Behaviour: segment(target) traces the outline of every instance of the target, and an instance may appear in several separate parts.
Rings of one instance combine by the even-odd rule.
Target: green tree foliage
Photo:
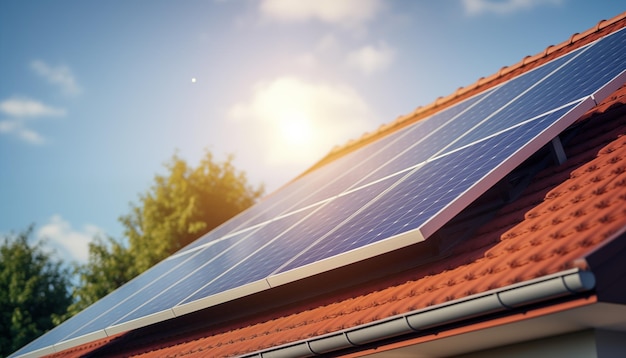
[[[134,259],[127,247],[110,237],[105,240],[96,237],[93,242],[89,244],[89,258],[87,264],[76,267],[74,273],[78,276],[79,284],[74,290],[73,294],[74,298],[74,302],[69,306],[68,311],[64,318],[68,318],[76,314],[137,275],[138,273],[134,264]]]
[[[0,356],[5,356],[15,351],[53,327],[57,324],[71,302],[71,296],[68,290],[69,284],[69,275],[67,270],[62,269],[60,262],[53,261],[49,254],[43,251],[41,242],[33,245],[29,244],[28,239],[32,232],[32,227],[16,235],[7,235],[3,237],[0,251]]]
[[[125,228],[125,235],[130,245],[138,272],[142,272],[253,204],[263,194],[263,187],[256,189],[248,185],[245,173],[237,171],[232,163],[233,157],[228,157],[224,162],[216,162],[211,152],[206,152],[199,165],[195,168],[190,167],[184,160],[175,155],[166,166],[169,175],[155,175],[153,186],[139,198],[139,205],[131,204],[131,213],[120,218]]]
[[[263,187],[254,188],[248,184],[245,173],[237,171],[233,165],[233,157],[228,157],[224,162],[217,162],[210,152],[206,152],[198,166],[193,168],[175,154],[166,165],[167,175],[155,175],[154,183],[147,192],[140,195],[138,204],[131,204],[130,213],[120,217],[128,245],[124,245],[110,238],[106,241],[98,240],[90,246],[90,255],[88,263],[77,271],[80,277],[80,285],[74,292],[76,302],[71,307],[70,314],[74,314],[160,261],[253,204],[263,194]]]

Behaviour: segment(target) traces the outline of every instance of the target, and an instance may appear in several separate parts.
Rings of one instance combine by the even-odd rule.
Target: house
[[[52,357],[109,356],[175,357],[181,356],[304,357],[308,356],[439,357],[553,356],[618,357],[626,352],[626,148],[626,87],[622,73],[621,82],[590,108],[580,114],[550,142],[537,149],[481,193],[422,240],[326,270],[194,310],[185,314],[120,332],[107,330],[109,336],[71,345],[57,344],[52,351],[40,351]],[[336,149],[303,175],[309,175],[359,150],[508,81],[516,79],[545,64],[626,27],[626,12],[535,55],[527,57],[515,64],[393,122],[377,131]],[[618,57],[621,70],[626,68],[624,57]]]

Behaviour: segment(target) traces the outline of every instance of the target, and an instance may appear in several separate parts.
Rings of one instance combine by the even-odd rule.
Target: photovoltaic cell
[[[253,232],[205,262],[194,271],[184,271],[189,275],[177,281],[172,285],[164,288],[162,292],[152,298],[128,315],[116,321],[115,325],[147,315],[163,311],[180,304],[186,297],[229,272],[235,268],[258,250],[272,241],[281,233],[305,217],[314,208],[311,208],[273,221]],[[246,275],[253,275],[256,268],[252,267],[251,271],[245,272]]]
[[[175,261],[180,261],[175,270],[171,270],[162,274],[156,279],[137,290],[124,301],[119,301],[117,305],[106,311],[99,319],[91,321],[90,324],[83,327],[67,338],[75,338],[94,331],[105,328],[113,324],[140,307],[166,291],[195,269],[205,264],[221,254],[230,247],[238,244],[245,237],[245,233],[228,239],[219,241],[208,247],[196,252],[192,255],[177,257]],[[168,263],[169,259],[163,262]],[[159,311],[158,309],[151,313]]]
[[[547,78],[538,85],[522,95],[518,100],[505,107],[471,134],[455,144],[452,148],[457,148],[507,128],[523,120],[537,116],[550,110],[593,94],[601,86],[622,72],[626,63],[626,53],[622,51],[608,51],[606,44],[602,46],[593,46],[579,50],[569,63]],[[624,36],[613,36],[609,39],[612,46],[626,46]]]
[[[385,243],[405,239],[407,234],[418,232],[423,238],[463,208],[464,202],[505,175],[510,166],[519,164],[534,150],[543,145],[586,109],[591,95],[611,81],[611,86],[623,85],[624,77],[613,80],[626,69],[626,31],[621,30],[595,43],[586,46],[396,132],[339,158],[295,180],[255,205],[201,238],[18,351],[14,356],[31,353],[70,340],[76,341],[113,327],[129,327],[129,323],[182,307],[189,307],[206,298],[261,281],[269,283],[292,272],[303,272],[304,278],[311,266]]]
[[[560,110],[505,132],[444,156],[425,163],[417,168],[387,193],[317,245],[302,253],[298,257],[282,270],[283,272],[331,257],[418,228],[456,198],[477,182],[486,174],[546,128],[557,119],[575,106],[571,105]]]
[[[393,179],[389,179],[364,188],[356,192],[349,193],[329,202],[312,213],[295,225],[284,232],[267,246],[263,248],[247,259],[240,262],[236,270],[232,270],[226,275],[202,290],[187,298],[185,302],[191,302],[202,297],[267,277],[277,268],[286,263],[300,251],[305,249],[327,233],[329,229],[335,227],[374,198],[382,193]]]

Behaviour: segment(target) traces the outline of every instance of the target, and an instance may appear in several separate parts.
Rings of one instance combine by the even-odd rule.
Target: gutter
[[[335,332],[258,351],[241,356],[247,358],[270,358],[311,357],[330,353],[412,333],[421,332],[436,327],[497,312],[501,312],[556,298],[575,295],[584,292],[592,290],[595,286],[596,281],[593,273],[575,268],[538,278],[511,285],[437,305],[417,310]]]

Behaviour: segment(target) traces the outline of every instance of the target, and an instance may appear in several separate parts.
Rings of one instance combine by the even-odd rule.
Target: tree
[[[68,318],[76,314],[128,281],[138,274],[134,264],[134,259],[129,249],[111,237],[107,237],[107,239],[95,238],[95,240],[89,244],[89,257],[88,262],[84,265],[75,266],[74,274],[79,278],[79,283],[74,289],[73,293],[74,301],[68,308],[67,314],[62,318]]]
[[[28,241],[33,229],[32,226],[17,235],[4,235],[0,249],[0,356],[5,356],[15,351],[55,326],[66,311],[71,302],[71,296],[68,290],[70,284],[68,270],[61,268],[61,263],[53,260],[50,255],[43,250],[41,241],[31,246]]]
[[[216,162],[211,152],[207,152],[196,168],[190,167],[185,161],[175,154],[166,165],[167,175],[156,175],[153,184],[149,190],[139,196],[139,204],[131,204],[130,213],[119,218],[125,229],[126,245],[109,238],[106,242],[99,240],[90,245],[90,254],[88,263],[78,269],[81,282],[79,286],[74,292],[76,303],[71,306],[70,313],[75,313],[160,261],[253,204],[263,194],[263,187],[253,188],[248,183],[245,173],[237,171],[233,165],[232,155],[222,162]]]
[[[236,171],[232,163],[232,155],[223,162],[216,162],[208,150],[197,167],[193,168],[175,154],[167,165],[168,175],[155,175],[153,187],[139,197],[140,205],[131,204],[131,213],[121,217],[120,219],[125,228],[125,235],[130,245],[130,250],[134,255],[138,271],[141,272],[150,267],[253,204],[263,193],[263,187],[255,189],[248,185],[245,173]]]

